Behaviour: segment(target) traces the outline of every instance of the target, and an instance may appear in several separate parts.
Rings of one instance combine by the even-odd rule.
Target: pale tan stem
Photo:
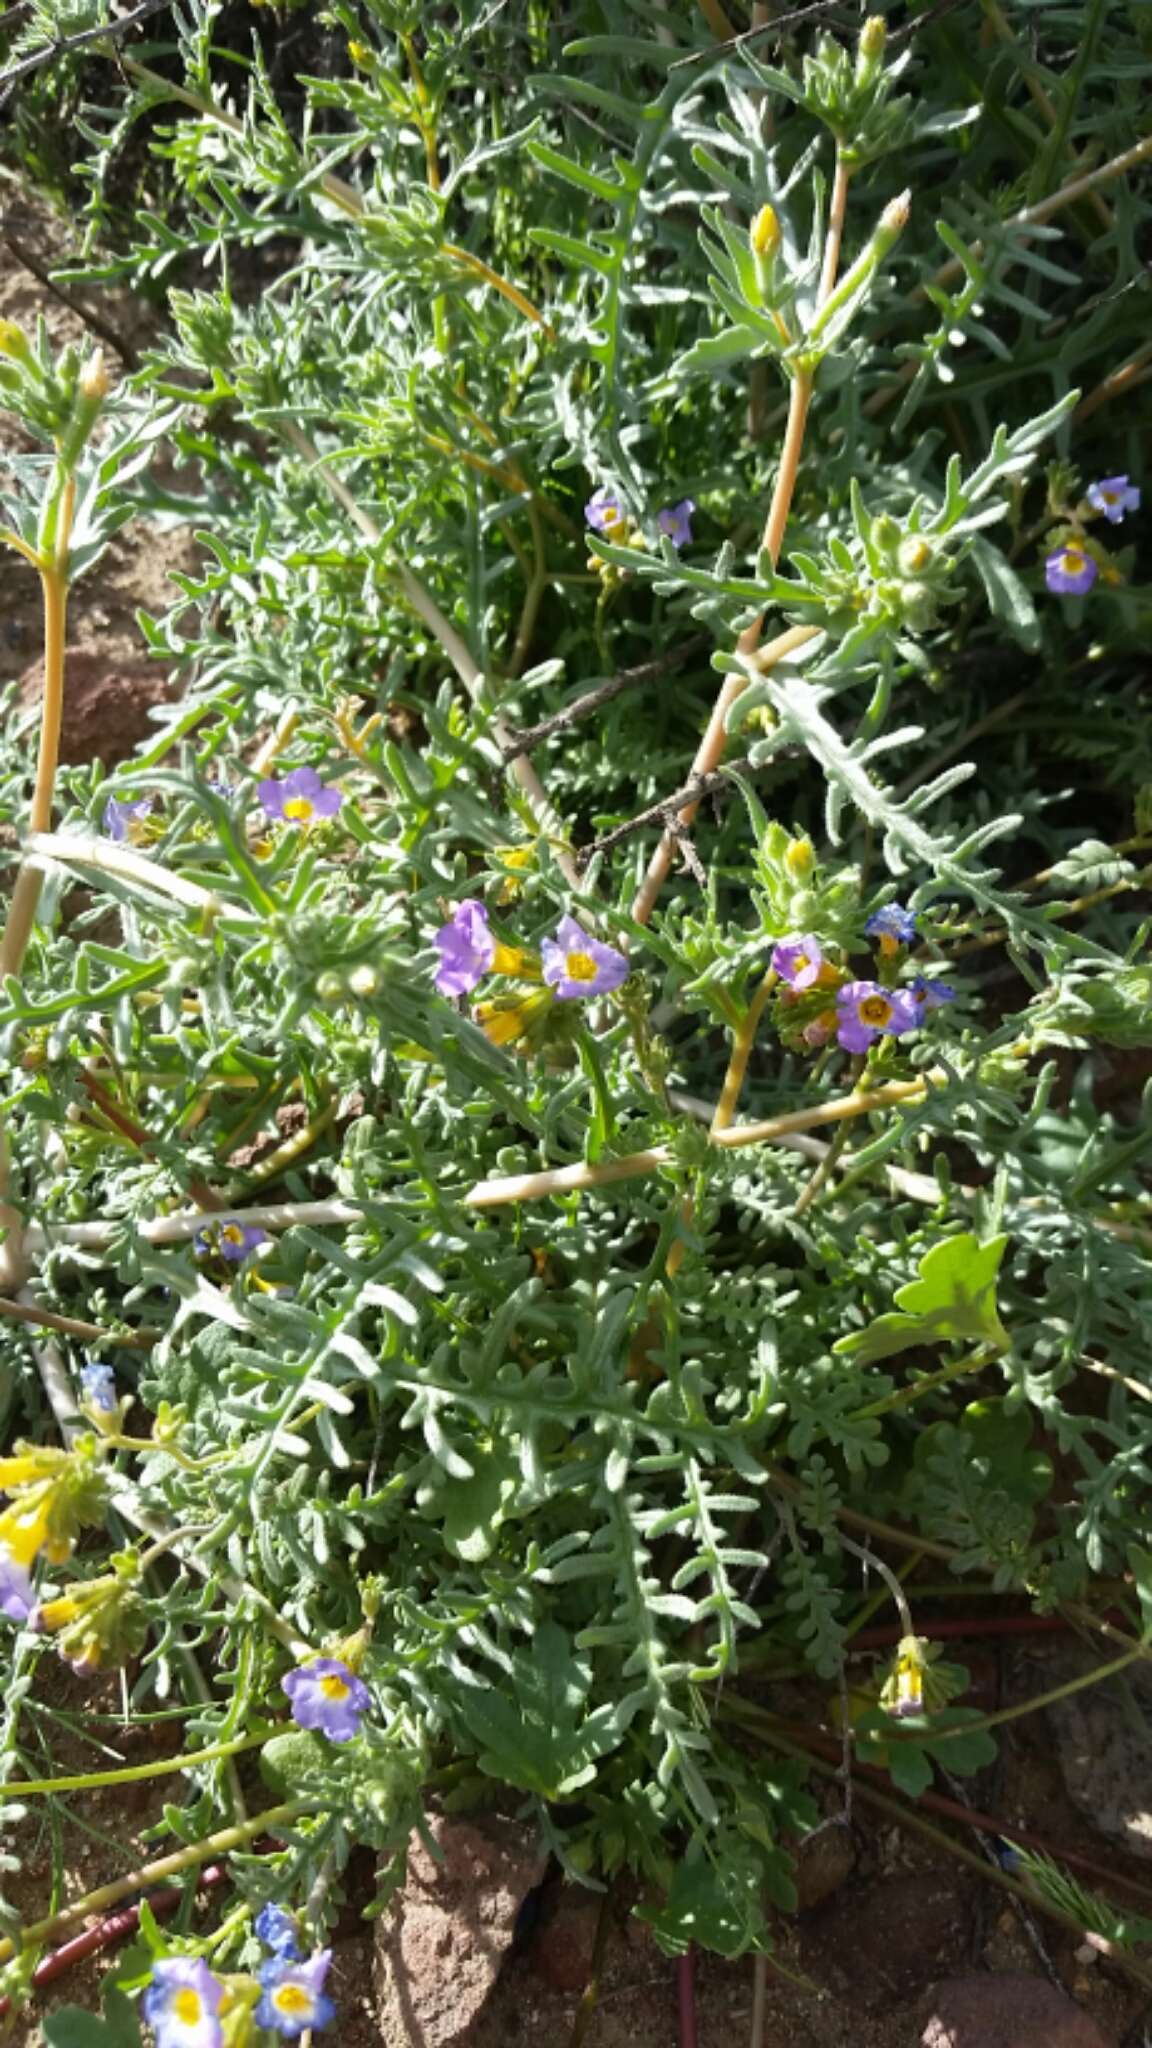
[[[68,592],[68,559],[75,494],[75,480],[69,477],[61,493],[56,543],[51,559],[40,562],[44,621],[43,666],[44,675],[38,759],[28,825],[31,834],[50,830],[63,713],[64,665]],[[0,949],[0,979],[20,975],[44,880],[41,872],[24,862],[18,872]]]
[[[483,1181],[472,1188],[464,1198],[465,1206],[487,1209],[521,1201],[586,1190],[645,1175],[675,1161],[676,1154],[671,1146],[660,1146],[617,1159]],[[788,1135],[922,1099],[930,1084],[946,1079],[942,1071],[936,1071],[911,1081],[890,1083],[771,1119],[710,1134],[712,1143],[724,1151],[773,1141]]]
[[[851,168],[838,152],[837,156],[817,301],[818,307],[825,304],[835,286],[844,227]]]
[[[1072,416],[1075,421],[1083,421],[1102,406],[1148,379],[1152,372],[1152,341],[1141,346],[1120,366],[1105,377],[1096,388],[1082,399]]]
[[[746,1015],[735,1037],[723,1086],[711,1123],[711,1136],[729,1128],[735,1114],[762,1013],[778,980],[777,972],[769,968],[753,998]]]
[[[673,860],[680,833],[691,825],[699,806],[699,800],[688,804],[678,815],[676,829],[664,831],[653,854],[643,881],[632,905],[631,917],[641,925],[648,921]],[[747,686],[748,678],[742,673],[727,677],[716,700],[704,735],[697,750],[690,773],[692,778],[714,773],[722,757],[726,743],[726,721],[729,710]],[[760,668],[767,668],[816,637],[819,629],[812,627],[793,627],[783,633],[765,649],[759,659]]]

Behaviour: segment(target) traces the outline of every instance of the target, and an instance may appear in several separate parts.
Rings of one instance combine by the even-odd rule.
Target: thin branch
[[[508,740],[501,750],[506,761],[529,751],[597,710],[625,691],[643,686],[679,669],[711,645],[710,636],[702,634],[693,637],[664,655],[622,671],[613,677],[583,693],[564,708],[531,727],[511,729]]]
[[[90,1342],[100,1341],[126,1348],[149,1348],[160,1340],[163,1333],[152,1329],[116,1332],[86,1321],[51,1311],[30,1300],[16,1301],[0,1297],[0,1317],[54,1330]]]
[[[129,14],[105,25],[54,41],[23,59],[0,75],[0,108],[4,105],[19,80],[35,71],[54,58],[67,55],[92,44],[118,38],[139,23],[167,7],[170,0],[143,0],[141,4]]]
[[[579,851],[577,857],[582,868],[595,855],[608,850],[628,835],[650,824],[659,823],[678,836],[685,834],[688,828],[678,815],[689,803],[695,808],[703,799],[722,790],[730,791],[732,778],[739,773],[753,772],[756,766],[767,767],[785,755],[781,753],[760,764],[754,764],[749,757],[741,758],[710,774],[692,776],[681,788],[620,825]]]
[[[59,283],[30,247],[6,225],[2,239],[18,263],[93,333],[120,357],[126,369],[136,372],[141,366],[140,353],[131,340],[112,324],[97,310]],[[158,4],[167,4],[167,0],[158,0]]]

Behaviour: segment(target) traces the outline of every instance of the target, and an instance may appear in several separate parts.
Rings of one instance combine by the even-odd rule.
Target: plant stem
[[[151,1329],[117,1332],[80,1319],[58,1314],[33,1302],[15,1301],[0,1297],[0,1317],[44,1327],[91,1342],[99,1341],[124,1348],[149,1348],[160,1340],[163,1332]]]
[[[271,1723],[240,1737],[183,1756],[165,1759],[143,1765],[76,1776],[24,1781],[11,1780],[8,1788],[14,1796],[53,1795],[140,1782],[179,1772],[207,1762],[230,1757],[261,1744],[272,1736],[284,1732],[284,1723]]]
[[[127,847],[102,838],[37,831],[26,843],[27,854],[37,861],[53,861],[62,866],[91,867],[153,889],[187,908],[215,914],[224,908],[222,901],[214,892]],[[228,913],[254,922],[254,914],[243,905],[230,904]]]
[[[581,2048],[586,2039],[599,1999],[601,1982],[611,1928],[615,1883],[606,1887],[601,1900],[588,1976],[578,2004],[568,2048]]]
[[[68,561],[75,493],[75,480],[68,476],[61,490],[52,555],[39,559],[43,609],[43,687],[38,758],[29,821],[29,835],[50,831],[63,711],[64,669],[68,591]],[[0,949],[0,979],[20,975],[43,884],[42,871],[24,860],[18,873]]]
[[[774,969],[768,968],[734,1039],[721,1094],[712,1117],[710,1132],[713,1136],[730,1127],[735,1113],[761,1016],[778,979]]]
[[[673,860],[680,834],[690,826],[698,808],[698,800],[689,804],[679,813],[675,829],[667,829],[661,837],[631,908],[633,921],[647,924]],[[712,774],[721,760],[727,741],[726,722],[729,711],[747,686],[748,678],[743,673],[727,676],[717,697],[705,732],[693,761],[690,773],[692,779]],[[813,627],[791,627],[780,635],[759,656],[758,667],[765,670],[817,637],[820,629]]]
[[[855,1412],[850,1419],[854,1422],[870,1419],[909,1406],[926,1393],[959,1377],[982,1370],[984,1366],[995,1361],[1002,1354],[994,1347],[982,1346],[969,1355],[896,1390]]]
[[[1110,1662],[1025,1701],[953,1727],[936,1730],[933,1741],[943,1741],[952,1736],[963,1736],[1002,1725],[1042,1709],[1078,1692],[1099,1683],[1152,1654],[1152,1645],[1143,1642]],[[912,1731],[906,1732],[894,1727],[891,1737],[885,1736],[885,1742],[916,1741],[921,1738]]]
[[[39,1945],[54,1938],[88,1916],[162,1880],[192,1870],[219,1855],[224,1855],[301,1817],[313,1808],[314,1800],[293,1800],[269,1809],[244,1823],[229,1827],[137,1869],[89,1893],[76,1902],[23,1928],[23,1946]],[[17,1952],[14,1940],[0,1939],[0,1963],[7,1961]]]
[[[831,295],[836,280],[844,225],[851,170],[838,148],[817,302],[818,307],[823,305]]]

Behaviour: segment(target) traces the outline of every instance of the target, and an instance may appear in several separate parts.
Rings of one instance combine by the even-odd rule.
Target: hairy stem
[[[769,968],[754,996],[734,1041],[721,1093],[711,1123],[711,1135],[729,1128],[732,1124],[761,1017],[778,979],[774,970]]]

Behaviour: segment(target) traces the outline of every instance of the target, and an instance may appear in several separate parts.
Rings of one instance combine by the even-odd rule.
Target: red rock
[[[930,2015],[920,2037],[920,2048],[1112,2048],[1108,2038],[1085,2012],[1043,1979],[1018,1972],[959,1977],[943,1982],[932,1993]]]
[[[915,1998],[946,1971],[959,1965],[966,1956],[971,1906],[971,1887],[950,1871],[926,1870],[862,1884],[848,1884],[828,1903],[804,1915],[799,1922],[803,1967],[823,1989],[852,2000],[863,2010],[880,2011]]]
[[[386,2048],[462,2048],[493,1986],[512,1940],[522,1899],[542,1878],[548,1857],[530,1831],[497,1817],[467,1820],[439,1817],[430,1820],[429,1831],[444,1859],[439,1863],[415,1834],[410,1843],[406,1885],[377,1925],[375,1972],[382,2042]]]
[[[824,1903],[852,1873],[856,1862],[856,1851],[851,1829],[838,1817],[822,1824],[797,1844],[792,1852],[795,1859],[794,1879],[797,1892],[797,1911],[811,1911]]]
[[[106,769],[124,763],[145,740],[155,738],[159,729],[149,714],[153,707],[172,701],[174,694],[165,665],[142,656],[109,658],[106,653],[77,645],[66,648],[64,712],[60,752],[61,762],[85,765],[98,759]],[[43,664],[37,660],[20,677],[19,690],[22,703],[28,707],[39,705],[43,681]]]

